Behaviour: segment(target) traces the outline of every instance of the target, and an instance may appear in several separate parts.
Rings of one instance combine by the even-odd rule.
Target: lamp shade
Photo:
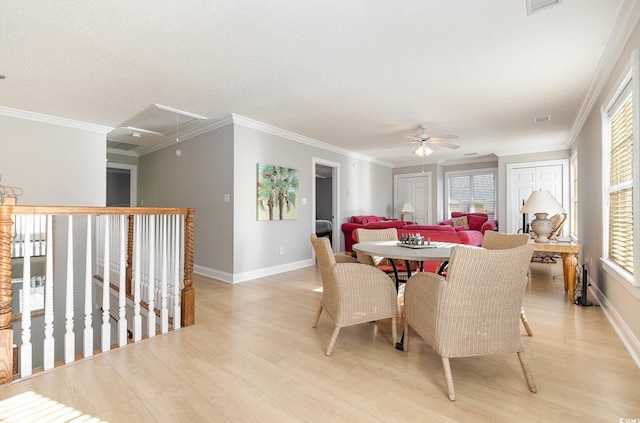
[[[401,213],[414,213],[415,211],[411,203],[402,203],[400,210]]]
[[[533,191],[519,212],[520,213],[549,213],[553,214],[558,213],[564,213],[565,211],[562,206],[548,190]]]

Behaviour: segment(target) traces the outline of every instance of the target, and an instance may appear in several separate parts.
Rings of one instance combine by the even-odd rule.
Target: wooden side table
[[[562,257],[563,265],[564,287],[565,293],[568,293],[569,300],[570,304],[574,302],[574,295],[576,275],[576,267],[578,263],[576,256],[581,247],[579,244],[572,242],[560,242],[538,243],[531,239],[530,243],[534,248],[534,252],[545,252],[560,253]]]

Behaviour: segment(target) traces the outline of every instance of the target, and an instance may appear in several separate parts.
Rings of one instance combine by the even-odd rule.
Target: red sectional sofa
[[[441,225],[417,225],[399,220],[373,216],[353,216],[350,222],[342,223],[342,229],[345,239],[345,251],[351,254],[353,244],[357,242],[354,236],[354,231],[359,228],[370,229],[375,229],[396,228],[399,235],[411,233],[419,233],[425,237],[425,239],[430,238],[434,241],[458,243],[478,246],[482,244],[483,233],[476,230],[471,230],[457,231],[453,226]],[[368,218],[376,218],[372,222]],[[364,223],[362,218],[366,218]]]
[[[472,230],[479,231],[483,233],[488,230],[497,230],[498,226],[498,221],[495,219],[489,219],[487,214],[481,213],[473,213],[451,212],[451,218],[440,223],[440,225],[453,226],[457,231]],[[464,226],[459,226],[454,223],[461,223],[454,220],[462,217],[466,217],[468,228]]]
[[[352,250],[352,246],[354,242],[352,235],[355,230],[359,228],[374,229],[396,228],[398,229],[404,227],[407,223],[400,220],[377,216],[352,216],[349,222],[343,223],[341,227],[344,235],[345,243],[345,251],[350,253]]]

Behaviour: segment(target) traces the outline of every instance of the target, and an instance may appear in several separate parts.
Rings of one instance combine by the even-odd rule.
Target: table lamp
[[[401,214],[401,219],[406,222],[410,220],[407,218],[411,216],[408,216],[408,215],[415,212],[415,210],[411,204],[412,203],[402,203],[400,210]]]
[[[535,242],[544,243],[550,243],[548,236],[553,232],[553,225],[552,221],[548,219],[548,213],[564,213],[565,211],[561,205],[548,190],[533,191],[519,212],[522,213],[533,213],[536,217],[530,224],[530,229],[536,236]]]

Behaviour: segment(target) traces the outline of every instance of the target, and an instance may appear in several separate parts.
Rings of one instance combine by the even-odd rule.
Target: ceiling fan
[[[433,152],[430,147],[442,147],[450,149],[457,149],[461,146],[443,141],[442,140],[459,138],[458,136],[453,134],[434,136],[427,132],[427,126],[423,124],[421,133],[415,136],[410,136],[408,137],[418,142],[419,146],[414,150],[414,154],[421,156],[427,156]]]

